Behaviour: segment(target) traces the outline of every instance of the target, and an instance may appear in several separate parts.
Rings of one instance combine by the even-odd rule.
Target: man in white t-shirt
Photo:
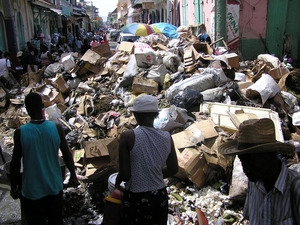
[[[9,52],[5,52],[3,56],[5,57],[3,58],[1,58],[0,61],[0,80],[6,88],[9,88],[13,86],[17,83],[15,79],[10,73],[10,72],[14,73],[15,72],[11,67],[10,56],[11,56]]]

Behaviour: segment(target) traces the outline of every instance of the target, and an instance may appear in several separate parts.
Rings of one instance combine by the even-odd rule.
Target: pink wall
[[[196,22],[195,17],[195,6],[193,2],[195,1],[193,0],[189,0],[187,1],[188,3],[188,25],[194,25],[196,24],[195,20]]]
[[[205,24],[207,33],[213,38],[214,37],[215,23],[215,0],[203,0],[203,23]]]
[[[251,39],[255,39],[259,38],[259,34],[261,34],[264,39],[266,36],[266,31],[267,5],[267,1],[255,0],[247,0],[245,1],[241,1],[240,10],[240,18],[239,22],[240,32],[240,38]],[[278,19],[280,19],[280,15],[278,15]]]

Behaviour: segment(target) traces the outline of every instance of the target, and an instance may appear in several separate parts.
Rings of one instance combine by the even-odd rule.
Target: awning
[[[59,15],[63,14],[62,13],[62,10],[54,8],[50,8],[50,10],[58,14]]]
[[[66,16],[70,16],[71,15],[70,10],[70,8],[63,5],[61,6],[62,8],[62,14]]]

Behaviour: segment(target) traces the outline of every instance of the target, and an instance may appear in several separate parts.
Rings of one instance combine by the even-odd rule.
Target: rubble
[[[118,137],[124,130],[136,127],[136,121],[127,109],[133,102],[137,95],[145,93],[157,96],[162,110],[155,122],[155,128],[169,131],[173,137],[179,161],[179,172],[174,177],[166,179],[170,200],[169,224],[199,224],[204,219],[210,224],[247,224],[242,219],[243,196],[230,192],[233,166],[234,158],[220,155],[217,149],[222,142],[234,138],[239,124],[248,118],[271,118],[275,124],[277,140],[289,142],[299,146],[298,118],[291,116],[298,111],[299,79],[300,70],[289,70],[276,57],[265,54],[259,55],[255,61],[240,62],[238,54],[232,52],[217,56],[212,45],[200,42],[189,31],[180,32],[179,38],[170,40],[161,35],[151,35],[140,38],[136,43],[122,42],[116,52],[111,52],[107,43],[87,51],[83,56],[74,53],[62,55],[60,62],[53,64],[34,73],[28,73],[23,75],[20,89],[7,90],[0,88],[1,97],[0,101],[2,124],[2,130],[13,130],[29,121],[24,105],[24,96],[31,91],[40,93],[44,102],[46,118],[61,123],[65,130],[66,138],[74,156],[75,165],[81,185],[76,188],[66,188],[64,192],[66,224],[101,224],[105,205],[104,198],[108,195],[107,180],[110,175],[118,171]],[[286,159],[291,165],[298,164],[297,155]]]

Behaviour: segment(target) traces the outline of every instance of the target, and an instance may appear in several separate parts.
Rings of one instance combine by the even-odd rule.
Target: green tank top
[[[60,137],[55,123],[51,121],[44,121],[43,123],[39,124],[28,123],[20,127],[21,135],[21,140],[23,159],[22,190],[22,195],[27,198],[34,200],[39,199],[48,195],[57,195],[63,188],[62,176],[58,158],[58,153],[60,145]]]

